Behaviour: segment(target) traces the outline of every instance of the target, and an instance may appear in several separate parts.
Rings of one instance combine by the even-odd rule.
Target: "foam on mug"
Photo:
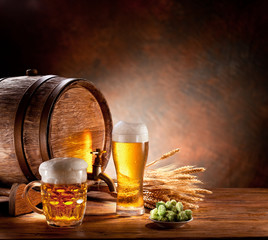
[[[87,168],[88,164],[83,160],[78,158],[71,158],[65,157],[67,158],[56,158],[43,162],[39,167],[39,172],[41,176],[41,180],[46,183],[55,184],[73,184],[86,182],[87,178]]]
[[[130,123],[122,121],[119,121],[114,127],[112,135],[112,140],[116,142],[126,142],[130,143],[141,142],[147,142],[149,141],[148,130],[145,124],[141,123]]]

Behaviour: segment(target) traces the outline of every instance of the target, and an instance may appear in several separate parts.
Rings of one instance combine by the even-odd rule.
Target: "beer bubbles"
[[[113,158],[116,170],[118,187],[117,188],[117,203],[116,210],[118,215],[130,216],[133,215],[142,215],[144,212],[143,189],[143,180],[144,170],[148,155],[149,143],[148,131],[146,125],[142,123],[129,123],[121,121],[114,126],[112,138],[112,146]]]
[[[39,172],[42,178],[42,181],[47,183],[54,184],[70,184],[81,183],[86,182],[87,178],[87,172],[86,170],[88,165],[84,160],[77,158],[54,158],[54,159],[47,161],[43,162],[39,167]]]
[[[40,214],[44,214],[46,216],[46,220],[49,226],[58,227],[72,227],[79,226],[82,222],[85,213],[87,198],[87,164],[84,160],[77,158],[66,157],[64,158],[55,158],[42,163],[39,167],[39,172],[41,176],[41,181],[34,181],[28,184],[25,188],[24,193],[28,206],[34,211]],[[41,189],[42,203],[43,209],[40,209],[31,203],[28,194],[29,190],[34,187],[40,187]]]
[[[149,141],[148,130],[145,124],[141,123],[130,123],[122,121],[119,121],[114,127],[112,137],[113,141],[120,142],[127,142],[131,143],[140,142],[147,142]]]

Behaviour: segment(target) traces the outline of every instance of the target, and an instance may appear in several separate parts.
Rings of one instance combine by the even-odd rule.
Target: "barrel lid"
[[[82,79],[66,79],[61,83],[61,87],[57,87],[52,92],[45,105],[41,122],[41,146],[43,152],[45,148],[44,145],[47,144],[48,154],[43,154],[42,156],[43,160],[47,160],[51,158],[62,157],[72,157],[84,159],[88,164],[88,173],[92,173],[93,158],[90,152],[94,149],[99,148],[105,150],[106,152],[103,157],[102,166],[103,170],[105,169],[109,159],[111,151],[111,143],[112,121],[110,111],[108,105],[101,92],[89,81]],[[46,139],[43,138],[46,134]]]

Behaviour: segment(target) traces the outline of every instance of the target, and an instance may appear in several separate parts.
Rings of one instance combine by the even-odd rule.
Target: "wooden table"
[[[149,212],[142,216],[134,217],[118,217],[115,213],[115,202],[108,195],[93,192],[90,196],[87,206],[87,211],[82,225],[74,229],[62,229],[47,227],[44,216],[34,213],[24,215],[17,217],[9,217],[6,210],[7,206],[3,201],[0,205],[1,209],[0,224],[0,239],[82,239],[191,239],[250,238],[254,239],[261,238],[268,238],[268,189],[212,189],[213,194],[206,197],[205,201],[200,204],[200,208],[194,211],[194,220],[178,229],[163,229],[159,228],[148,219]],[[93,198],[100,196],[103,198],[102,202]],[[103,212],[99,212],[101,208]]]

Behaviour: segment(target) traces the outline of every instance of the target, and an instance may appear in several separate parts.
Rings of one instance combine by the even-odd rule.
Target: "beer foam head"
[[[39,167],[39,172],[41,176],[41,180],[46,183],[57,184],[69,184],[82,183],[86,181],[87,179],[87,168],[88,164],[83,160],[78,158],[71,158],[65,157],[67,158],[55,158],[48,161],[43,162]]]
[[[122,121],[119,121],[114,127],[112,135],[112,140],[118,142],[126,142],[130,143],[141,142],[147,142],[149,141],[148,130],[145,124],[141,123],[130,123]]]

